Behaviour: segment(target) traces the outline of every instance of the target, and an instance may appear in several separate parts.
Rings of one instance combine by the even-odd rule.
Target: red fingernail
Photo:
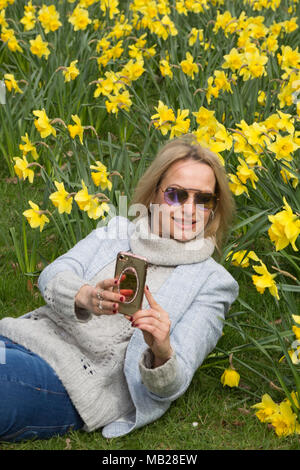
[[[113,313],[117,313],[117,311],[115,310],[113,310]]]
[[[118,282],[118,280],[116,278],[114,281],[115,286]]]
[[[148,284],[147,286],[146,284],[146,289],[149,290]]]
[[[122,295],[120,298],[121,301],[124,301],[125,299],[124,295],[123,297]]]

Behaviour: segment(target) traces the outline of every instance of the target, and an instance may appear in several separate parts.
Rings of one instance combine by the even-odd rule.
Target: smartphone
[[[119,313],[129,315],[133,315],[137,310],[141,309],[142,305],[148,265],[148,262],[146,258],[135,255],[131,253],[120,251],[117,256],[115,271],[115,277],[120,281],[118,285],[113,287],[113,291],[125,296],[125,301],[119,303]]]

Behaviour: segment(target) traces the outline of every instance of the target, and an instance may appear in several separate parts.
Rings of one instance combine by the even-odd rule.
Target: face
[[[180,160],[171,165],[167,171],[161,183],[155,198],[152,202],[154,205],[151,211],[151,215],[152,231],[161,236],[174,238],[179,241],[188,241],[200,234],[208,223],[211,210],[203,208],[203,205],[196,205],[194,201],[195,191],[189,192],[188,198],[183,205],[175,206],[168,205],[164,200],[164,190],[171,186],[176,186],[214,194],[216,181],[215,175],[213,169],[205,163],[201,163],[191,159],[189,160]]]

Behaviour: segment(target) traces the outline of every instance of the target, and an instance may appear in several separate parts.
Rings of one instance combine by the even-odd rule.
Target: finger
[[[148,301],[150,307],[154,308],[158,308],[159,306],[157,302],[155,300],[149,289],[150,288],[146,285],[144,289],[144,292]]]
[[[118,282],[118,279],[116,278],[110,278],[108,279],[107,279],[100,281],[96,284],[96,288],[104,289],[104,290],[113,288],[113,287],[117,286]]]
[[[94,306],[94,311],[96,315],[103,315],[101,314],[109,315],[118,313],[118,305],[119,304],[102,300],[97,302],[96,302]]]
[[[142,309],[144,310],[140,310],[133,315],[132,320],[134,322],[147,320],[146,319],[156,320],[154,321],[158,322],[162,322],[162,317],[161,313],[154,309]]]
[[[107,290],[103,290],[100,292],[101,296],[101,298],[98,297],[99,291],[98,289],[95,289],[94,295],[94,299],[99,302],[99,300],[108,300],[112,302],[123,302],[127,299],[126,298],[123,294],[119,294],[118,292],[115,292]]]

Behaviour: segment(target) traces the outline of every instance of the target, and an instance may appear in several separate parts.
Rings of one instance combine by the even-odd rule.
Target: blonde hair
[[[201,147],[194,135],[189,134],[170,141],[162,147],[153,161],[140,179],[135,189],[130,205],[140,203],[148,208],[154,197],[167,171],[172,164],[180,160],[187,160],[191,159],[200,163],[206,164],[213,169],[216,180],[216,185],[215,190],[218,200],[213,216],[206,225],[204,234],[205,238],[212,237],[215,239],[217,250],[221,253],[222,246],[233,218],[235,208],[233,198],[229,187],[225,169],[217,155],[206,148]]]

